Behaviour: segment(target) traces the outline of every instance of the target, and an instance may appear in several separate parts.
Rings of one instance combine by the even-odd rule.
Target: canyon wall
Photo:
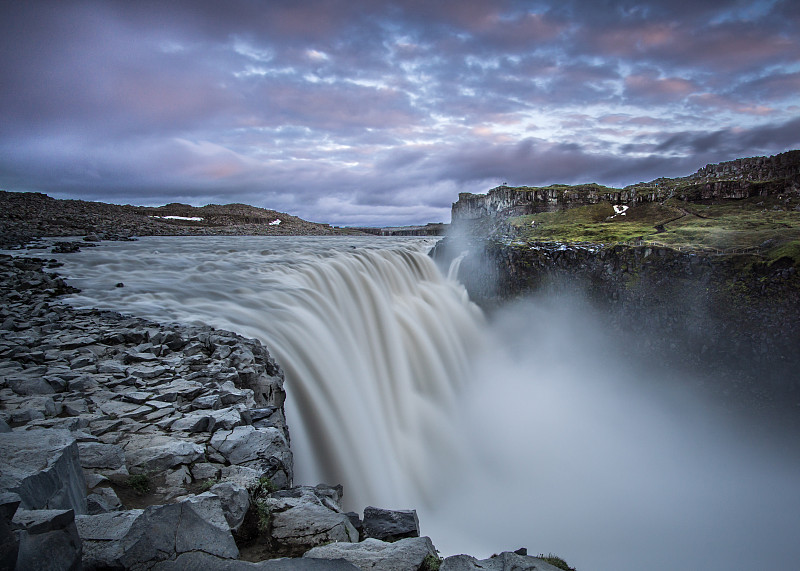
[[[631,185],[621,189],[594,184],[572,185],[553,185],[545,187],[512,187],[504,185],[489,190],[487,194],[460,193],[458,201],[452,205],[452,222],[456,224],[464,220],[473,220],[485,217],[504,217],[538,213],[606,201],[615,204],[632,204],[663,201],[670,198],[692,201],[716,199],[739,199],[754,196],[788,193],[800,194],[800,151],[796,150],[769,157],[753,157],[705,166],[692,175],[675,179],[663,178]]]

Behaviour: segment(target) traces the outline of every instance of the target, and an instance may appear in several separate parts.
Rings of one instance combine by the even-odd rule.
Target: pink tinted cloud
[[[659,78],[649,74],[628,75],[624,80],[625,94],[628,99],[649,102],[667,103],[681,100],[696,90],[695,84],[685,79],[676,77]]]
[[[313,129],[336,130],[404,128],[419,122],[422,118],[410,107],[406,94],[392,89],[349,85],[303,84],[285,83],[276,85],[266,84],[259,90],[257,96],[259,108],[258,113],[264,125],[302,125]]]
[[[744,103],[735,100],[727,96],[713,93],[703,93],[692,95],[689,99],[690,103],[699,107],[706,109],[724,110],[746,115],[765,116],[774,113],[775,109],[771,107],[748,102]]]

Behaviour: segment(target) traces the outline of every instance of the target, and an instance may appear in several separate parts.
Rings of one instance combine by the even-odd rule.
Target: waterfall
[[[443,554],[466,553],[486,557],[495,552],[522,547],[564,555],[574,567],[601,571],[668,570],[692,564],[705,569],[790,568],[797,559],[800,465],[793,436],[738,423],[689,391],[688,372],[657,367],[648,355],[631,354],[625,339],[608,327],[609,318],[563,291],[495,309],[487,321],[455,280],[460,260],[453,262],[446,278],[425,254],[432,241],[388,238],[235,237],[151,238],[111,244],[60,257],[60,272],[84,292],[71,298],[73,305],[122,311],[161,321],[207,324],[261,340],[286,371],[287,409],[297,484],[343,483],[345,507],[360,512],[365,506],[418,510],[422,530]]]
[[[285,371],[287,395],[286,410],[295,461],[295,482],[305,484],[344,484],[346,505],[358,511],[368,504],[405,508],[425,502],[437,491],[437,471],[428,468],[433,464],[455,458],[461,446],[450,426],[459,389],[469,376],[470,362],[485,331],[482,314],[455,280],[444,277],[426,253],[433,241],[416,239],[398,239],[230,238],[144,239],[138,242],[113,244],[65,260],[65,272],[84,293],[73,298],[73,304],[127,311],[153,319],[204,323],[261,340]],[[125,282],[124,291],[113,287],[115,282]]]
[[[429,468],[436,459],[459,448],[447,426],[459,389],[469,374],[469,359],[481,336],[481,314],[457,284],[442,277],[428,255],[408,250],[374,250],[337,256],[321,263],[283,272],[282,279],[287,286],[277,300],[290,319],[272,320],[262,337],[283,367],[287,378],[287,416],[292,434],[292,446],[298,460],[297,479],[305,483],[344,483],[347,503],[355,508],[376,502],[397,507],[432,495],[434,483]]]

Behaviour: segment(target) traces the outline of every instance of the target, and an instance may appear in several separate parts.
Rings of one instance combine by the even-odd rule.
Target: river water
[[[464,552],[483,557],[524,546],[531,552],[556,552],[581,571],[789,569],[800,561],[800,471],[792,442],[729,418],[685,388],[685,372],[657,369],[640,355],[633,355],[580,298],[560,296],[515,303],[487,319],[454,278],[445,276],[426,255],[434,240],[414,238],[213,237],[148,237],[135,242],[116,242],[57,257],[66,264],[58,271],[83,292],[68,299],[73,306],[112,309],[164,322],[203,323],[261,340],[286,371],[287,409],[297,484],[343,483],[346,507],[360,512],[366,505],[419,511],[422,531],[444,555]]]

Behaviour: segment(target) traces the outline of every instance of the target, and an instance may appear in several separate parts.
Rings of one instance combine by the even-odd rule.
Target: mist
[[[800,521],[800,463],[789,436],[746,416],[735,416],[693,389],[701,384],[677,367],[668,368],[651,355],[634,353],[624,335],[608,326],[609,318],[575,295],[551,294],[514,303],[492,315],[485,347],[474,365],[472,382],[463,397],[456,429],[463,434],[465,464],[449,470],[445,495],[420,518],[424,533],[436,538],[436,545],[443,553],[462,552],[467,544],[471,554],[487,557],[500,551],[526,547],[532,553],[557,553],[580,571],[793,568],[800,554],[796,539]]]

